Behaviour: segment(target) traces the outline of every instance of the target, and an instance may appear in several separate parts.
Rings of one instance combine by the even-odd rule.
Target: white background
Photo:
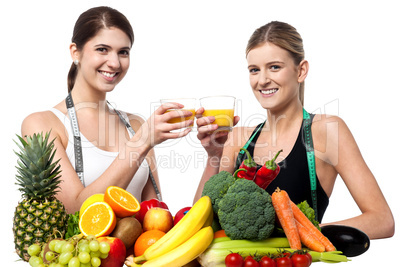
[[[125,79],[107,98],[120,109],[148,118],[159,99],[166,97],[199,97],[218,94],[228,94],[238,97],[237,114],[241,116],[240,125],[255,125],[263,119],[264,112],[250,92],[244,51],[249,37],[256,28],[273,20],[288,22],[297,28],[304,40],[306,58],[310,63],[310,71],[306,82],[305,107],[309,112],[324,112],[338,115],[344,119],[352,131],[363,154],[393,211],[396,222],[396,233],[393,238],[372,241],[370,251],[341,266],[394,265],[390,258],[397,257],[401,210],[400,168],[401,130],[397,126],[401,119],[401,85],[400,81],[402,40],[400,30],[402,23],[396,1],[165,1],[24,1],[2,3],[0,20],[2,25],[0,66],[2,75],[0,86],[2,110],[1,145],[2,151],[1,208],[2,250],[1,266],[28,266],[28,264],[16,262],[12,232],[12,220],[14,209],[20,199],[20,194],[15,185],[16,146],[12,140],[19,134],[22,120],[30,113],[48,109],[66,97],[66,78],[71,62],[68,49],[74,24],[80,13],[96,5],[109,5],[123,12],[134,26],[135,40],[131,56],[131,67]],[[182,207],[190,206],[204,166],[205,155],[193,132],[186,139],[165,143],[156,148],[163,196],[173,214]],[[341,179],[337,180],[324,221],[328,222],[358,215],[359,211]],[[326,266],[323,262],[314,266]]]

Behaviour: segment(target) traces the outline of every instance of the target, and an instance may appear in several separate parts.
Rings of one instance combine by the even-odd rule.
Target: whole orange
[[[153,244],[163,236],[165,235],[165,233],[159,230],[150,230],[142,233],[137,239],[134,245],[134,254],[136,257],[140,256],[144,254],[145,250]]]

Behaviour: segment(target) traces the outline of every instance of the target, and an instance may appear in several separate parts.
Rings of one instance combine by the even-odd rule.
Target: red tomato
[[[276,260],[276,266],[279,267],[292,267],[292,262],[290,258],[285,256],[284,257],[278,258]]]
[[[240,254],[236,253],[229,253],[225,258],[225,263],[226,267],[243,267],[244,265],[243,257]]]
[[[310,261],[309,257],[305,254],[299,254],[295,253],[291,258],[291,262],[292,260],[293,267],[306,267],[310,266]]]
[[[305,255],[308,257],[310,265],[311,265],[313,261],[312,258],[311,254],[307,252]]]
[[[260,267],[276,267],[276,265],[275,260],[267,256],[263,256],[259,262]]]
[[[258,267],[260,266],[258,262],[251,256],[247,256],[244,261],[244,267]]]

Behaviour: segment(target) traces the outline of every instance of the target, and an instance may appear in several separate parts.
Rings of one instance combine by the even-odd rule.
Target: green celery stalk
[[[225,258],[228,254],[233,253],[238,253],[245,257],[249,255],[260,255],[275,254],[281,251],[285,250],[291,252],[295,252],[292,249],[283,247],[282,248],[276,247],[260,246],[262,245],[257,243],[260,241],[255,242],[255,246],[252,246],[251,241],[243,240],[233,240],[229,241],[225,241],[219,242],[211,246],[199,256],[198,260],[202,266],[207,267],[211,266],[220,267],[225,267]],[[308,251],[312,257],[313,261],[315,262],[319,261],[332,263],[341,262],[346,262],[350,260],[339,251],[329,252],[322,252]],[[235,247],[233,241],[237,241]],[[220,248],[215,247],[219,244]]]
[[[219,238],[214,238],[211,244],[214,244],[220,242],[232,240],[228,237],[217,237]]]
[[[212,242],[210,246],[211,249],[220,248],[236,248],[243,247],[241,248],[248,247],[262,247],[283,248],[289,248],[289,243],[287,238],[283,237],[275,237],[273,238],[269,238],[265,240],[260,241],[240,240],[224,240],[216,242]]]

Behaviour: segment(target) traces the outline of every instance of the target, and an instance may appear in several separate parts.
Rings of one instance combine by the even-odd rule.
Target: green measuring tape
[[[311,192],[312,202],[313,208],[315,212],[315,217],[317,221],[318,215],[317,216],[318,211],[317,202],[317,194],[316,187],[317,189],[316,177],[315,156],[313,143],[311,129],[312,120],[309,113],[304,109],[303,110],[303,125],[304,139],[306,150],[308,165],[310,180]]]

